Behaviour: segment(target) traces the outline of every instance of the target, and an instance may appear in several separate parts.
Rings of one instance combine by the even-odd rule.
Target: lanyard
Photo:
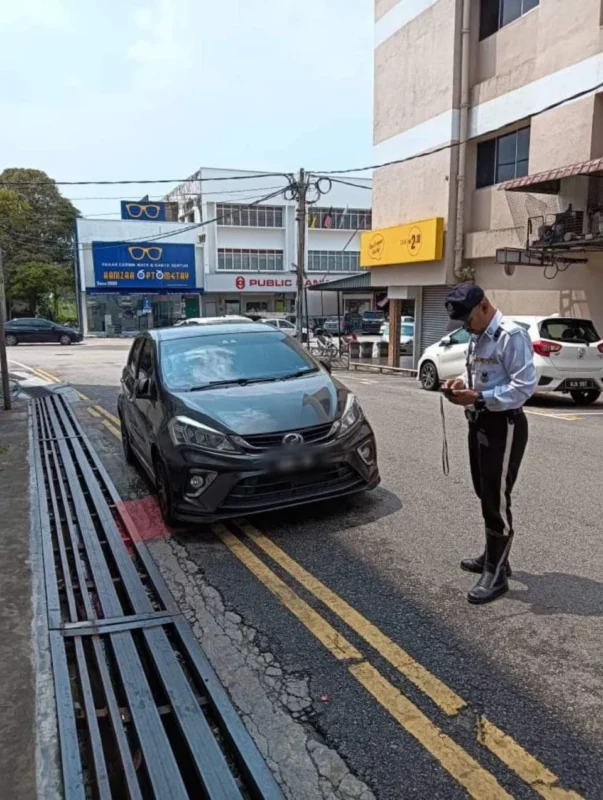
[[[446,424],[443,395],[440,393],[440,411],[443,435],[442,458],[442,467],[444,475],[448,476],[450,471],[449,462],[448,445],[446,428]]]

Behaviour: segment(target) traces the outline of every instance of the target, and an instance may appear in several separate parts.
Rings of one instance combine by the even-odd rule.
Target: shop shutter
[[[446,286],[439,286],[435,287],[423,287],[422,294],[421,337],[421,353],[429,346],[436,342],[447,334],[449,326],[449,318],[445,308],[445,299],[447,294],[450,289]]]

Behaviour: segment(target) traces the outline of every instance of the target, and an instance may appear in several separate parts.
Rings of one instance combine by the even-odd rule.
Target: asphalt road
[[[410,379],[348,372],[337,375],[357,393],[377,435],[382,484],[375,492],[350,500],[253,518],[246,523],[174,533],[165,532],[145,481],[122,461],[117,429],[102,409],[114,414],[118,381],[129,342],[96,340],[78,347],[24,346],[9,351],[10,370],[40,380],[63,379],[87,397],[76,406],[117,487],[148,539],[157,562],[249,727],[291,798],[419,798],[494,797],[603,798],[603,551],[601,547],[603,404],[581,411],[569,399],[538,399],[529,406],[530,440],[514,496],[516,537],[511,558],[514,570],[509,596],[485,608],[472,607],[464,600],[473,578],[457,569],[461,557],[481,551],[482,526],[466,460],[464,419],[456,407],[446,411],[452,473],[446,478],[441,469],[442,434],[438,395],[425,393]]]

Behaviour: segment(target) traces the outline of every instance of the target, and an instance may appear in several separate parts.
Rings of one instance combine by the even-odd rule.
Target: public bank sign
[[[166,202],[130,201],[121,201],[121,218],[125,220],[154,221],[166,221]]]
[[[405,225],[391,227],[362,233],[361,238],[361,249],[360,264],[362,268],[441,260],[443,256],[444,220],[439,217],[410,223]]]
[[[154,290],[162,293],[195,287],[195,247],[191,244],[165,244],[161,241],[139,242],[111,242],[97,241],[92,243],[92,248],[95,284],[97,289],[112,290],[143,291]]]

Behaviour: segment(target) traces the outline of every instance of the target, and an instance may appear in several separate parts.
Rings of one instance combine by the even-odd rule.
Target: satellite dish
[[[509,277],[513,276],[515,272],[516,268],[516,264],[509,263],[505,263],[503,266],[504,272],[505,275]]]

